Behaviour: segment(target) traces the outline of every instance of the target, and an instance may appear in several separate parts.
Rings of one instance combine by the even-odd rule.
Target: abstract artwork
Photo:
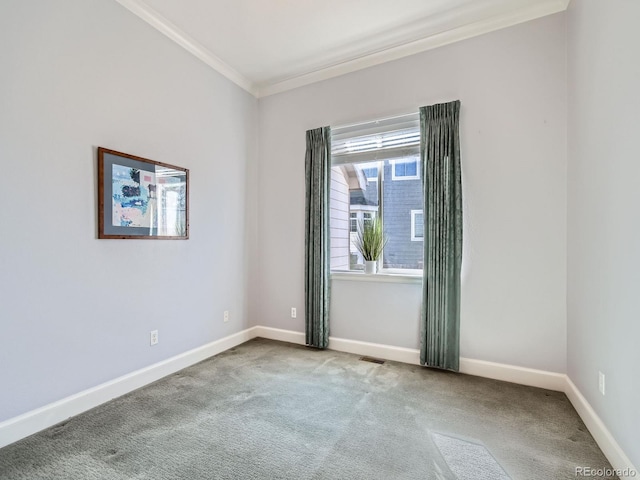
[[[98,152],[98,164],[99,182],[98,186],[99,222],[99,238],[115,238],[119,239],[134,238],[188,239],[188,170],[178,167],[99,147]]]
[[[150,227],[154,225],[154,218],[153,214],[155,207],[155,173],[114,164],[112,164],[112,225],[126,227]]]

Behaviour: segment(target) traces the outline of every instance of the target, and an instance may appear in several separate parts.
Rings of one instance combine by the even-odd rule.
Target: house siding
[[[330,250],[331,252],[330,269],[349,269],[349,188],[344,175],[340,167],[333,167],[331,170],[330,193]]]
[[[423,241],[411,241],[411,210],[422,210],[423,202],[422,183],[420,179],[404,180],[392,180],[392,165],[385,161],[384,172],[383,205],[383,220],[385,233],[388,239],[384,252],[383,264],[384,268],[406,268],[417,269],[423,267]]]

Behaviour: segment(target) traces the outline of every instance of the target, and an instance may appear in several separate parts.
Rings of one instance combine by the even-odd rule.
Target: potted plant
[[[381,255],[388,238],[384,235],[382,222],[379,217],[375,217],[370,221],[364,222],[359,222],[354,241],[354,245],[364,258],[365,262],[365,273],[371,274],[376,273],[377,262]]]

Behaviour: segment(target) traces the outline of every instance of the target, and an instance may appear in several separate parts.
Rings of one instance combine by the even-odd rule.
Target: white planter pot
[[[377,261],[365,261],[365,273],[368,274],[373,274],[377,273]]]

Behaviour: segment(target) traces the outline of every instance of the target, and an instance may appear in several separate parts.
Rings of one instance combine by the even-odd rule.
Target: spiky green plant
[[[365,223],[360,221],[358,225],[358,229],[354,241],[354,246],[362,255],[365,261],[377,261],[380,257],[388,239],[384,234],[382,222],[379,217],[374,217],[372,220]]]

